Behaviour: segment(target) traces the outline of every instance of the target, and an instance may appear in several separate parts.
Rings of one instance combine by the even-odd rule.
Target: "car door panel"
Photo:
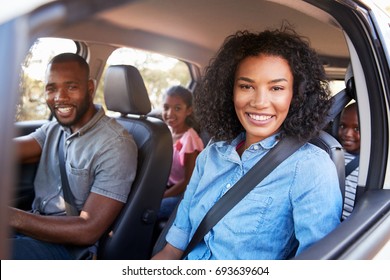
[[[33,120],[29,121],[25,121],[17,122],[15,124],[16,133],[16,136],[22,136],[27,135],[33,132],[38,128],[49,121],[50,120]]]
[[[390,238],[390,232],[382,230],[381,224],[385,224],[390,214],[390,190],[367,190],[363,192],[359,198],[351,215],[344,221],[332,232],[320,241],[315,244],[295,258],[300,260],[317,259],[371,259],[377,254],[379,250]],[[375,241],[372,240],[371,236],[375,236]]]

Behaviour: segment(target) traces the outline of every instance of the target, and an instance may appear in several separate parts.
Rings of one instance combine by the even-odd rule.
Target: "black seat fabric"
[[[115,65],[108,68],[105,76],[104,93],[107,109],[122,114],[115,119],[132,134],[138,147],[138,164],[136,176],[127,203],[107,235],[103,236],[100,241],[98,253],[98,259],[149,259],[152,247],[152,236],[157,214],[169,175],[172,161],[172,139],[169,129],[162,120],[146,116],[151,107],[148,95],[142,78],[139,72],[135,67],[127,65]]]

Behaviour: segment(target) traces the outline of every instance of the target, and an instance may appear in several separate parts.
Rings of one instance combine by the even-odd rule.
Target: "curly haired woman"
[[[315,52],[305,40],[288,27],[277,30],[269,30],[259,33],[239,32],[227,38],[224,44],[210,64],[195,95],[195,105],[199,121],[214,139],[198,156],[196,166],[180,206],[175,220],[166,237],[168,244],[153,259],[179,259],[206,212],[257,162],[286,135],[308,140],[319,132],[330,105],[329,91],[323,68]],[[301,252],[336,228],[340,222],[342,202],[335,166],[326,152],[308,142],[276,168],[214,226],[188,255],[187,259],[288,259]]]

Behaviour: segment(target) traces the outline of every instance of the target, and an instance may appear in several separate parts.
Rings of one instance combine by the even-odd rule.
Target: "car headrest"
[[[107,109],[111,111],[119,112],[123,115],[131,114],[144,115],[148,114],[151,110],[151,104],[143,79],[138,70],[138,69],[130,65],[112,65],[108,67],[105,75],[104,86],[104,96]]]
[[[355,85],[354,79],[353,72],[351,64],[349,64],[346,71],[345,75],[345,79],[346,91],[351,98],[355,100],[356,100],[356,96]]]

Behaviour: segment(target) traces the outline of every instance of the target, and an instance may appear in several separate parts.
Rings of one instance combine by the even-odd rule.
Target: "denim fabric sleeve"
[[[294,186],[291,190],[291,198],[293,209],[293,215],[296,238],[299,242],[298,254],[318,240],[322,238],[335,228],[340,222],[342,203],[341,191],[340,191],[337,173],[335,166],[327,154],[321,150],[317,150],[316,154],[309,154],[297,163],[294,175]]]
[[[197,225],[192,225],[190,218],[190,210],[193,196],[196,191],[200,178],[204,172],[203,168],[205,164],[206,152],[201,152],[197,158],[195,167],[193,172],[189,183],[187,187],[182,200],[177,211],[176,217],[174,222],[167,234],[166,241],[176,248],[184,251],[188,243],[193,234],[193,226],[197,227]]]

